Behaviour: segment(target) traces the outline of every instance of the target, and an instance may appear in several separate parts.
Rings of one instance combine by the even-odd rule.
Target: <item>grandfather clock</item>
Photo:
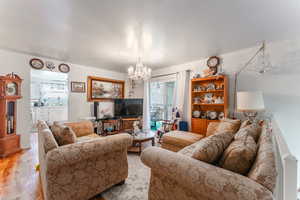
[[[12,73],[5,76],[0,76],[0,157],[5,157],[21,150],[20,147],[20,136],[16,134],[17,114],[17,100],[22,98],[21,95],[21,84],[22,80],[17,74]]]

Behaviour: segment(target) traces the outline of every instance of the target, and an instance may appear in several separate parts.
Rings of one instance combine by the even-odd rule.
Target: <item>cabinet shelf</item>
[[[204,93],[215,93],[224,92],[224,90],[212,90],[210,91],[193,91],[191,92],[198,94],[196,93],[201,93],[199,94]]]
[[[228,77],[225,75],[219,75],[221,76],[216,76],[201,78],[196,78],[191,80],[191,85],[190,89],[191,95],[191,114],[192,118],[191,123],[191,128],[192,132],[201,134],[206,135],[207,128],[210,122],[215,122],[219,121],[218,119],[214,120],[203,118],[194,118],[192,113],[196,110],[204,113],[209,111],[213,111],[217,112],[217,119],[222,112],[226,118],[227,117],[228,111]],[[201,101],[201,96],[205,96],[210,93],[211,93],[213,97],[220,97],[223,99],[223,103],[199,103],[202,102],[213,102],[211,101]],[[215,86],[213,90],[207,91],[197,91],[198,88],[210,88],[208,84],[212,84]],[[210,98],[209,96],[205,98]]]
[[[202,78],[196,78],[192,79],[192,82],[198,82],[213,81],[224,81],[225,78],[228,78],[224,75],[220,75],[218,76],[214,76]]]
[[[198,103],[200,104],[193,103],[193,105],[202,106],[224,106],[224,104],[212,104]]]

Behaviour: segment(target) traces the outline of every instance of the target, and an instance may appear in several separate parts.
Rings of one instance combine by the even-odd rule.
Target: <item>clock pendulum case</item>
[[[0,76],[0,157],[5,157],[12,154],[21,151],[20,144],[20,135],[16,135],[17,121],[17,100],[22,99],[21,92],[21,87],[22,79],[17,75],[13,73],[4,76]]]

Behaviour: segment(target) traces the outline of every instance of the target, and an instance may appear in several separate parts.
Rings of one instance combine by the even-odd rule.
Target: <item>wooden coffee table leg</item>
[[[155,138],[152,138],[152,146],[155,146]]]
[[[142,150],[142,142],[139,142],[139,154],[141,154]]]

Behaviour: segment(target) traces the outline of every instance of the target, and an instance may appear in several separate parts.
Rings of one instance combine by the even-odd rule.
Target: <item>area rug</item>
[[[104,199],[107,200],[147,200],[148,198],[148,191],[150,176],[150,169],[143,164],[140,159],[140,156],[137,154],[130,154],[132,153],[128,154],[129,174],[127,179],[124,185],[119,186],[115,186],[113,187],[101,194]]]

